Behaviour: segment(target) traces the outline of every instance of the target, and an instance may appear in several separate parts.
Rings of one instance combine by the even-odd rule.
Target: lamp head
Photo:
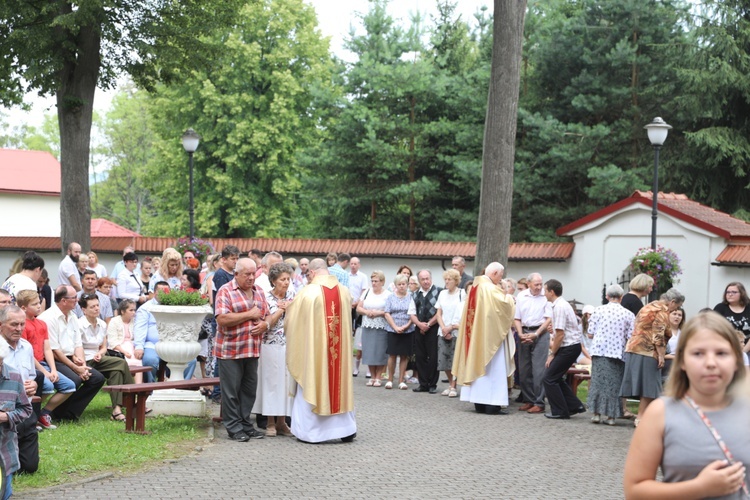
[[[668,132],[672,127],[665,122],[661,117],[655,117],[653,121],[644,127],[647,131],[649,140],[653,146],[662,146],[667,138]]]
[[[194,153],[197,149],[200,140],[200,136],[191,128],[188,128],[184,133],[182,137],[182,143],[184,148],[186,152],[190,153]]]

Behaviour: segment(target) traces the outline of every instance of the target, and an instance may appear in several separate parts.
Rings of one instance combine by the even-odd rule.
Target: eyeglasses
[[[732,295],[741,293],[738,291],[726,291],[725,294],[730,294]]]

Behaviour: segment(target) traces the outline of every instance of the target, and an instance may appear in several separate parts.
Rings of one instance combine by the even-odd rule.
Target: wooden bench
[[[571,367],[567,372],[566,381],[571,388],[574,394],[577,395],[577,391],[578,387],[583,380],[590,380],[591,376],[588,370],[584,370]]]
[[[106,392],[123,392],[123,404],[125,408],[126,420],[126,432],[132,432],[140,434],[149,434],[145,429],[145,420],[146,400],[151,393],[156,390],[174,389],[187,390],[198,390],[200,387],[207,386],[219,385],[219,377],[198,379],[174,381],[156,382],[136,384],[128,384],[108,386],[103,387],[102,390]]]

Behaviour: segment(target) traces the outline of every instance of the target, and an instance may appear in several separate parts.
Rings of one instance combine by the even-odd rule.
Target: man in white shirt
[[[43,259],[34,251],[29,251],[24,254],[22,264],[22,271],[10,277],[2,284],[2,288],[9,292],[11,296],[12,303],[15,303],[15,297],[17,293],[23,290],[28,290],[37,291],[37,286],[36,282],[40,279],[45,263]]]
[[[552,323],[554,331],[554,337],[550,346],[543,381],[545,391],[550,407],[550,412],[545,414],[545,418],[556,419],[569,419],[571,415],[586,412],[583,404],[572,391],[565,378],[567,372],[581,353],[581,333],[576,315],[572,307],[562,296],[563,288],[561,283],[557,280],[551,279],[544,284],[544,293],[547,300],[552,303],[553,315]]]
[[[98,297],[100,306],[100,312],[99,317],[108,325],[111,319],[114,315],[110,299],[108,296],[98,291],[96,287],[98,280],[95,271],[88,269],[83,272],[82,285],[83,289],[76,294],[77,298],[80,298],[82,294],[94,294]],[[74,311],[74,312],[78,318],[83,317],[83,312],[77,302]]]
[[[261,260],[261,265],[262,273],[255,279],[255,285],[259,286],[267,293],[271,291],[272,287],[268,277],[268,274],[270,267],[277,263],[283,262],[283,258],[278,252],[273,251],[266,254]]]
[[[54,354],[56,369],[70,379],[77,388],[76,392],[53,411],[52,415],[54,419],[77,421],[82,413],[104,384],[106,379],[100,372],[86,365],[78,319],[73,311],[77,302],[76,291],[72,286],[61,286],[56,289],[54,297],[54,304],[37,318],[47,323],[49,342]]]
[[[299,261],[299,265],[300,273],[303,285],[305,285],[308,283],[307,276],[309,263],[309,259],[305,258],[301,258]]]
[[[519,356],[519,379],[523,404],[518,410],[534,414],[545,412],[544,393],[542,381],[549,348],[550,339],[547,329],[550,323],[552,315],[551,306],[542,292],[543,284],[541,274],[533,273],[527,277],[529,288],[518,295],[514,323],[519,342],[518,348]]]
[[[59,285],[70,285],[77,291],[81,290],[77,265],[81,252],[81,248],[79,244],[75,242],[71,242],[67,248],[67,254],[60,263],[58,273],[58,277]]]
[[[368,285],[368,278],[364,273],[360,271],[360,259],[357,257],[351,257],[349,264],[350,268],[349,281],[349,287],[348,285],[352,300],[352,308],[353,312],[352,315],[356,317],[357,315],[355,311],[363,291]]]

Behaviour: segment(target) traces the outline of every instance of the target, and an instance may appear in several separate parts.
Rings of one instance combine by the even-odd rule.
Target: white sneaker
[[[412,377],[408,379],[408,383],[413,384],[419,384],[419,380],[417,378],[413,377]]]

